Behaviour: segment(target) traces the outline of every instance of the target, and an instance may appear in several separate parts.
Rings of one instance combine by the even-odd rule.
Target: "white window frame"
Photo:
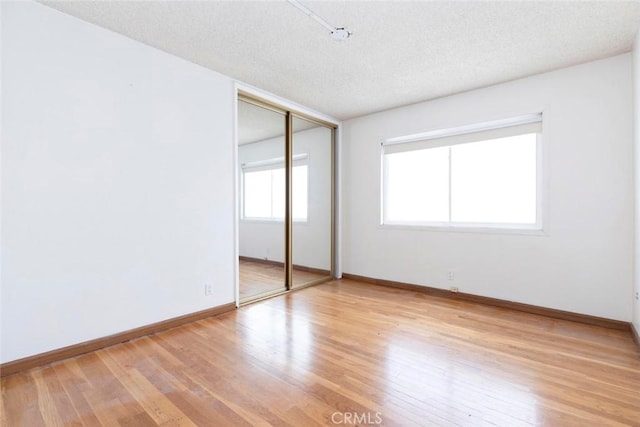
[[[431,131],[417,134],[385,139],[380,143],[380,226],[387,228],[423,229],[438,231],[453,231],[494,233],[498,234],[507,233],[535,235],[545,235],[544,226],[546,222],[546,203],[544,202],[546,177],[544,164],[543,124],[542,113],[536,113],[459,127]],[[536,220],[534,224],[498,223],[473,223],[449,221],[441,222],[390,221],[385,218],[386,175],[385,156],[389,151],[396,152],[457,145],[462,143],[489,140],[503,133],[502,129],[525,129],[529,127],[538,130],[534,132],[522,132],[517,134],[536,133]],[[449,180],[449,199],[451,199],[451,180]],[[449,219],[452,211],[449,207]],[[395,146],[399,148],[389,148]]]
[[[254,222],[284,222],[284,218],[272,217],[248,217],[245,213],[245,173],[254,171],[267,170],[285,169],[285,157],[276,158],[250,162],[241,164],[240,173],[240,191],[241,195],[240,200],[241,221]],[[306,198],[305,203],[307,207],[307,213],[306,218],[293,218],[293,222],[298,223],[308,223],[309,219],[309,174],[308,153],[298,154],[293,156],[293,162],[292,167],[303,166],[307,166],[307,179]]]

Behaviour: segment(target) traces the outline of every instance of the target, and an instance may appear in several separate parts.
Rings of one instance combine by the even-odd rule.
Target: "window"
[[[506,120],[383,141],[382,162],[382,224],[417,225],[451,227],[480,227],[522,229],[541,229],[541,144],[542,114],[538,114]]]
[[[242,165],[242,217],[246,220],[276,220],[283,221],[285,214],[285,174],[284,161],[280,158],[246,164]],[[292,212],[294,221],[307,221],[308,207],[307,189],[308,171],[308,166],[306,162],[307,155],[296,155],[294,159],[294,164],[292,170]]]

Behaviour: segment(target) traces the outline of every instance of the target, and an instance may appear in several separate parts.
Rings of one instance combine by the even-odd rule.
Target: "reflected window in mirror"
[[[242,165],[242,211],[242,219],[260,221],[284,221],[285,211],[285,168],[284,159],[279,158],[245,164]],[[307,154],[294,156],[294,164],[292,170],[292,196],[293,202],[292,213],[294,222],[308,222],[308,173]]]

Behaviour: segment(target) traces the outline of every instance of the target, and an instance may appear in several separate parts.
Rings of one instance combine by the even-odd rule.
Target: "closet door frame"
[[[285,184],[286,188],[284,228],[285,266],[285,283],[283,289],[259,295],[254,298],[248,298],[240,302],[237,296],[238,305],[251,303],[299,289],[335,279],[335,244],[336,224],[335,203],[336,189],[335,158],[337,125],[264,99],[238,89],[237,100],[245,102],[280,113],[285,115]],[[293,229],[292,206],[292,177],[293,155],[293,123],[294,117],[306,120],[327,128],[331,130],[331,207],[330,213],[331,217],[330,242],[331,247],[330,262],[330,275],[326,277],[293,287]],[[239,289],[239,274],[236,274],[236,296]],[[236,272],[238,272],[238,260],[236,256]],[[239,244],[236,230],[236,246]],[[238,197],[238,190],[235,195]]]

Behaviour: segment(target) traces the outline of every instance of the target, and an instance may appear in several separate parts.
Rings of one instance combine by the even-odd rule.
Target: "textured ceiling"
[[[489,85],[631,51],[633,38],[640,25],[640,1],[501,1],[300,1],[331,24],[350,28],[355,34],[345,42],[335,42],[326,29],[285,1],[136,1],[44,2],[49,6],[109,29],[337,118],[345,119]]]

